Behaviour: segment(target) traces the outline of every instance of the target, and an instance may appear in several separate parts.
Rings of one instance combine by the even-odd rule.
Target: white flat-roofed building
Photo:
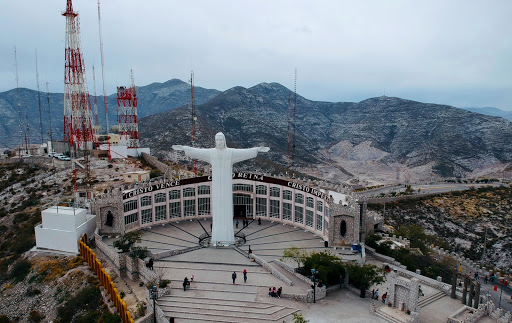
[[[79,238],[85,233],[90,237],[92,237],[96,228],[96,215],[88,214],[86,209],[58,206],[54,206],[42,211],[42,223],[35,227],[36,243],[37,248],[61,251],[75,253],[79,253],[78,244]]]

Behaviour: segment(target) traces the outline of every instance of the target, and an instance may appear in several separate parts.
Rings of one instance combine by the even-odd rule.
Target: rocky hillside
[[[418,224],[425,228],[426,233],[444,238],[450,246],[450,250],[461,254],[477,262],[482,260],[485,232],[487,227],[487,246],[486,255],[483,260],[486,265],[494,266],[502,270],[509,271],[512,265],[512,221],[510,201],[512,197],[512,190],[508,185],[499,187],[486,187],[478,189],[435,195],[418,199],[405,200],[386,204],[385,211],[385,223],[389,224],[398,229],[402,225]],[[377,211],[383,212],[383,206],[377,204],[368,206]]]
[[[41,143],[38,92],[28,89],[22,88],[18,91],[12,90],[0,93],[0,147],[12,147],[20,144],[20,136],[18,103],[21,103],[21,110],[23,134],[26,130],[25,122],[27,113],[29,126],[30,142],[35,143]],[[139,100],[138,115],[142,117],[170,110],[190,102],[190,85],[177,79],[173,79],[163,83],[154,83],[144,86],[137,87]],[[63,139],[63,93],[49,93],[53,134],[54,139]],[[45,135],[45,140],[49,140],[50,117],[46,92],[41,94],[41,105],[43,124],[43,131]],[[201,104],[213,98],[220,91],[198,87],[194,87],[196,104]],[[108,96],[109,118],[109,127],[118,123],[116,114],[117,108],[116,93]],[[105,126],[104,100],[103,96],[97,96],[99,124]],[[94,100],[91,95],[91,104],[94,112]]]
[[[399,167],[414,169],[425,167],[423,176],[429,177],[434,173],[440,176],[464,176],[478,168],[512,161],[512,147],[507,144],[512,138],[512,124],[502,118],[487,116],[448,106],[423,103],[391,97],[381,97],[369,99],[356,103],[335,103],[312,101],[297,95],[296,112],[296,150],[294,164],[299,167],[326,168],[326,172],[337,172],[337,180],[351,178],[371,171],[394,174],[400,171]],[[283,166],[287,164],[288,101],[290,94],[293,106],[293,92],[277,83],[262,83],[251,88],[235,87],[220,94],[197,108],[198,122],[198,146],[209,147],[213,146],[213,135],[219,131],[223,131],[232,147],[247,147],[257,145],[269,145],[272,151],[264,156]],[[191,122],[187,107],[183,106],[174,110],[142,119],[140,123],[142,142],[161,154],[170,151],[172,143],[188,144],[191,139]]]

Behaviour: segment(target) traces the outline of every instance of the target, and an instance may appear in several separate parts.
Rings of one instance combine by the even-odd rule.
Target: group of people
[[[380,299],[379,298],[379,291],[378,289],[376,290],[372,290],[372,298],[376,300]],[[382,302],[385,303],[388,295],[387,290],[381,297]]]
[[[276,291],[276,287],[272,287],[274,288],[269,288],[269,297],[275,297],[280,298],[282,291],[282,287],[279,287]]]
[[[249,225],[249,221],[250,220],[246,219],[241,220],[243,221],[243,227],[247,227]],[[239,221],[238,219],[235,221],[235,225],[238,230],[239,225]],[[259,223],[261,223],[260,221]]]
[[[194,278],[194,275],[191,275],[190,281],[187,276],[186,278],[185,276],[183,283],[183,288],[185,292],[187,288],[190,288],[190,283],[193,282]]]
[[[235,285],[237,276],[236,272],[235,271],[232,273],[232,277],[233,285]],[[247,281],[247,271],[244,269],[243,273],[244,283],[248,282]]]

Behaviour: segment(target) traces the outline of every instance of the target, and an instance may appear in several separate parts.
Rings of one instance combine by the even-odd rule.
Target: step
[[[237,266],[248,267],[261,267],[260,265],[254,262],[240,263],[219,263],[200,261],[180,260],[172,260],[164,258],[165,259],[160,259],[154,262],[157,263],[169,263],[198,264],[219,265]]]
[[[394,323],[405,323],[401,321],[402,320],[397,319],[382,311],[381,312],[379,308],[375,313],[378,316],[389,322]]]
[[[191,289],[183,292],[183,288],[173,288],[171,291],[171,296],[182,297],[204,297],[214,299],[223,299],[235,301],[254,301],[257,293],[248,293],[242,292],[236,293],[232,293],[224,291],[220,291],[212,289],[205,291],[206,290]]]
[[[234,285],[227,283],[205,282],[198,282],[194,281],[187,287],[187,291],[195,290],[206,291],[218,291],[234,293],[257,293],[258,289],[263,287],[266,288],[266,286],[262,286],[249,284],[238,284]],[[171,289],[179,289],[183,290],[182,282],[176,281],[171,282]]]
[[[441,299],[447,295],[443,292],[440,291],[438,292],[422,299],[418,302],[418,306],[421,308],[425,307],[430,304],[437,301],[437,300]]]
[[[275,322],[281,323],[282,322],[292,322],[293,316],[292,318],[292,314],[299,311],[290,309],[290,311],[284,314],[273,317],[267,316],[248,315],[244,316],[236,315],[216,315],[206,314],[188,313],[185,311],[163,311],[167,317],[174,317],[176,323],[201,322],[211,322],[234,323],[238,323],[242,322],[247,323]]]
[[[231,306],[234,304],[239,307],[243,307],[247,309],[268,310],[276,305],[265,303],[258,303],[234,300],[218,300],[205,298],[197,299],[190,297],[175,297],[173,298],[162,298],[158,300],[159,304],[162,306],[170,306],[174,304],[181,304],[181,305],[194,307],[195,306],[207,307],[216,306]]]
[[[280,306],[272,306],[269,308],[263,309],[243,307],[244,306],[238,306],[234,303],[230,305],[209,305],[176,303],[164,302],[159,302],[160,307],[164,312],[183,312],[189,314],[206,314],[214,316],[253,317],[253,318],[281,316],[285,313],[289,315],[290,309]]]
[[[183,269],[193,271],[214,271],[227,272],[238,271],[242,272],[244,267],[250,267],[250,273],[262,273],[271,274],[261,266],[257,266],[249,265],[251,266],[243,265],[236,265],[240,268],[235,268],[231,265],[221,264],[211,264],[206,267],[204,264],[196,263],[192,262],[186,263],[180,263],[174,264],[167,262],[158,263],[160,262],[155,260],[154,268],[173,269]]]

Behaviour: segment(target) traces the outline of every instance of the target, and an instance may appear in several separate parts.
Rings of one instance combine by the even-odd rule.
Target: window
[[[278,200],[270,200],[270,217],[273,218],[279,218],[280,216],[280,201]]]
[[[181,191],[179,190],[171,190],[169,193],[169,198],[170,200],[175,199],[179,199],[181,194],[180,195]]]
[[[154,200],[155,198],[155,203],[159,203],[166,202],[166,194],[164,193],[157,193],[156,195],[155,193]]]
[[[326,231],[328,231],[328,227],[329,221],[328,223],[326,219],[324,219],[324,227]]]
[[[309,210],[306,210],[306,226],[313,227],[313,211]]]
[[[210,194],[210,186],[206,185],[200,185],[202,186],[198,186],[198,195],[206,195]]]
[[[152,217],[152,209],[146,209],[141,211],[141,224],[145,224],[153,222]]]
[[[155,222],[160,221],[166,220],[166,205],[162,205],[158,206],[155,206]],[[165,194],[164,195],[165,197]]]
[[[257,196],[256,201],[256,216],[265,217],[267,216],[267,199],[265,198],[258,198]]]
[[[195,196],[195,188],[184,188],[183,191],[183,197],[191,197]]]
[[[209,197],[207,198],[198,198],[198,214],[201,215],[209,215],[211,214],[210,209],[210,199]]]
[[[127,225],[137,221],[138,219],[138,213],[134,213],[124,216],[124,224]]]
[[[283,201],[283,220],[291,221],[292,219],[292,204],[290,203],[284,203]]]
[[[232,189],[233,187],[233,191],[240,191],[253,192],[253,185],[243,184],[233,184]]]
[[[169,204],[169,212],[170,218],[176,218],[181,217],[181,202],[172,202],[170,203]]]
[[[317,211],[322,212],[323,210],[323,202],[321,201],[317,201]]]
[[[276,187],[271,187],[270,190],[270,196],[275,197],[280,197],[280,189]]]
[[[307,197],[307,207],[314,208],[314,199],[311,197]]]
[[[317,213],[317,218],[316,229],[320,231],[322,231],[323,219],[322,215],[318,214]]]
[[[304,203],[304,195],[300,193],[296,193],[295,196],[295,203],[302,204]]]
[[[291,202],[292,198],[292,192],[288,190],[284,190],[283,193],[283,199],[288,200],[290,200]]]
[[[128,201],[123,204],[124,213],[125,213],[129,212],[138,208],[138,201],[136,200],[130,200],[132,201]]]
[[[184,216],[187,217],[194,216],[195,214],[195,200],[193,199],[191,200],[185,200],[184,203]]]
[[[326,206],[324,214],[327,219],[329,216],[329,208],[327,207]]]
[[[295,222],[301,224],[303,224],[303,207],[297,206],[295,206]]]
[[[267,195],[267,187],[264,185],[257,185],[256,188],[256,194],[263,195]]]
[[[141,207],[147,206],[152,204],[151,200],[151,196],[144,196],[140,198],[141,202]]]

